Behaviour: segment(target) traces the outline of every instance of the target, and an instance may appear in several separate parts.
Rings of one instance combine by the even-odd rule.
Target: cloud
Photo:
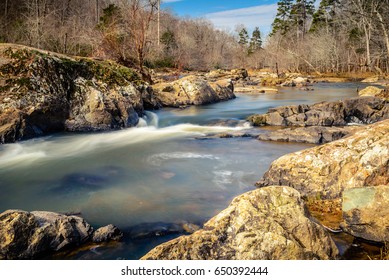
[[[249,30],[253,30],[256,26],[260,27],[261,31],[265,33],[270,33],[271,25],[277,12],[277,4],[272,4],[270,5],[262,5],[245,8],[236,9],[206,14],[205,18],[209,19],[216,27],[221,29],[233,31],[236,25],[241,24],[245,25]]]

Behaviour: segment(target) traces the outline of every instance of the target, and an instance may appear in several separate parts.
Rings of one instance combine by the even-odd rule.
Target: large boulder
[[[77,216],[68,216],[50,212],[29,212],[17,210],[10,210],[0,214],[0,259],[29,259],[51,251],[57,251],[66,247],[75,246],[82,244],[89,240],[93,232],[93,228],[83,219]]]
[[[94,242],[99,243],[113,240],[118,241],[122,238],[123,234],[117,227],[110,225],[102,227],[95,231],[84,219],[78,216],[70,214],[61,214],[53,212],[39,211],[28,212],[20,210],[8,210],[0,214],[0,259],[32,259],[65,249],[71,249],[87,242]]]
[[[298,105],[284,106],[271,109],[266,114],[252,115],[247,119],[255,126],[263,126],[267,125],[280,126],[345,126],[351,123],[365,124],[369,124],[389,118],[389,102],[383,99],[376,97],[360,97],[336,102],[323,102],[312,105]]]
[[[372,186],[389,184],[389,119],[369,126],[368,126],[349,137],[320,146],[286,155],[274,161],[269,169],[257,184],[260,187],[274,185],[286,185],[296,189],[306,196],[320,196],[324,198],[339,198],[345,189],[367,186]]]
[[[233,85],[231,80],[224,80],[210,83],[200,76],[191,75],[170,83],[161,83],[153,86],[157,98],[162,105],[170,107],[178,107],[188,105],[197,105],[208,104],[231,99],[235,98],[233,91]]]
[[[144,99],[148,106],[158,106],[155,99],[136,73],[132,70],[112,62],[106,62],[83,58],[75,58],[15,45],[0,44],[0,56],[3,60],[0,66],[0,144],[12,142],[59,131],[101,131],[134,126],[138,123],[139,115],[143,115]]]
[[[366,187],[348,189],[343,192],[343,201],[342,206],[344,222],[341,225],[342,229],[354,236],[362,238],[367,240],[379,242],[389,242],[389,185],[384,186]]]
[[[299,193],[291,188],[279,186],[273,186],[252,191],[236,197],[228,207],[206,223],[202,229],[188,236],[183,236],[158,246],[145,255],[142,259],[173,260],[177,259],[184,260],[222,260],[295,259],[333,259],[337,257],[338,251],[330,236],[323,227],[310,219]]]

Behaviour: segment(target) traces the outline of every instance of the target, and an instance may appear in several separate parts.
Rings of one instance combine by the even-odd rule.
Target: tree
[[[333,27],[336,13],[336,8],[339,3],[339,0],[321,0],[319,7],[315,13],[313,14],[313,18],[311,27],[310,31],[313,32],[318,30],[325,27],[328,33],[331,27]]]
[[[293,2],[293,0],[282,0],[277,3],[278,7],[276,16],[272,24],[272,31],[270,35],[271,36],[272,36],[279,32],[283,35],[287,33],[289,30],[291,26],[290,25],[290,18],[292,10]]]
[[[250,55],[251,54],[260,49],[261,49],[262,45],[261,33],[259,29],[259,27],[255,27],[254,31],[252,32],[252,36],[250,40],[249,51]]]
[[[298,40],[301,36],[302,40],[309,29],[308,24],[309,20],[313,15],[315,10],[314,9],[314,4],[315,0],[296,0],[295,4],[292,5],[291,13],[291,17],[296,29],[296,33]]]
[[[249,37],[247,29],[244,26],[239,32],[239,39],[238,43],[243,47],[247,47],[247,46],[249,42]]]

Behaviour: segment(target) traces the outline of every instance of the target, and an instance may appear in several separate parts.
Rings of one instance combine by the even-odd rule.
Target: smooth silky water
[[[0,212],[8,209],[39,210],[61,212],[79,212],[94,228],[113,223],[126,233],[124,242],[84,248],[76,252],[55,256],[59,258],[82,259],[137,259],[157,244],[178,236],[172,235],[132,240],[127,232],[129,228],[139,225],[150,224],[150,231],[154,225],[192,223],[201,224],[227,206],[233,197],[253,189],[255,183],[269,167],[272,161],[285,154],[313,146],[305,144],[290,144],[258,141],[250,138],[208,138],[204,136],[247,129],[247,123],[242,122],[234,127],[221,126],[225,120],[243,120],[253,113],[264,113],[271,107],[296,104],[310,104],[322,101],[331,101],[357,96],[356,90],[359,85],[354,83],[328,84],[314,85],[315,91],[302,91],[298,89],[284,89],[278,94],[237,95],[235,100],[204,106],[179,109],[165,109],[147,114],[140,127],[106,133],[88,134],[57,134],[22,142],[0,146]]]

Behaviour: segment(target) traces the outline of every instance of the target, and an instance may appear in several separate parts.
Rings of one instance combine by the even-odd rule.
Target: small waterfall
[[[138,128],[145,127],[149,127],[147,126],[158,128],[159,120],[157,114],[153,113],[154,112],[145,111],[144,114],[144,116],[139,118],[139,121],[137,126]]]

